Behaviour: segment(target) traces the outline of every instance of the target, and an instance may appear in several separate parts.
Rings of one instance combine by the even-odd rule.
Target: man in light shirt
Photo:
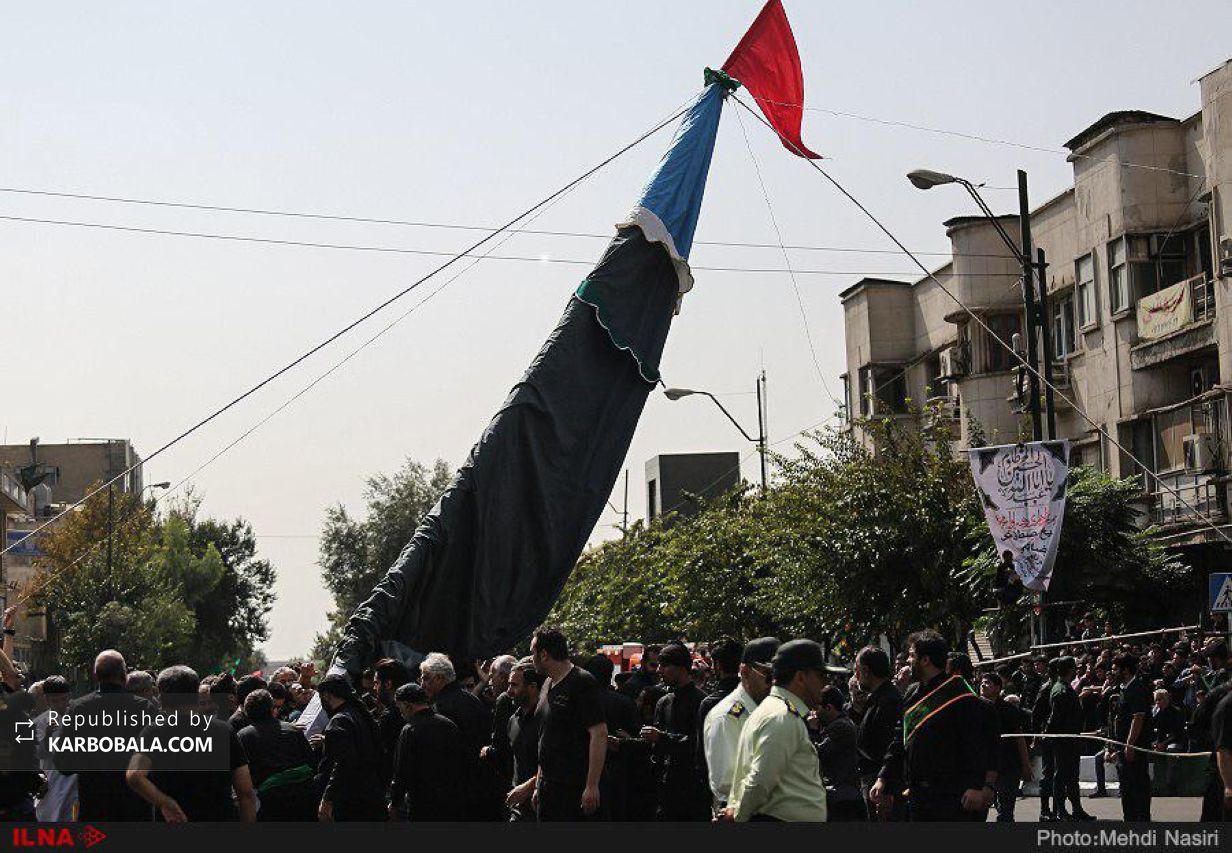
[[[772,669],[774,685],[768,695],[751,714],[742,731],[738,743],[729,802],[720,819],[739,822],[760,821],[824,822],[827,818],[825,790],[820,776],[818,754],[810,739],[806,722],[809,711],[818,706],[827,682],[823,650],[815,641],[801,639],[782,644],[773,660]]]
[[[770,692],[769,679],[772,661],[779,646],[778,638],[764,637],[752,641],[745,646],[739,667],[739,685],[716,704],[706,715],[703,726],[703,744],[709,783],[718,811],[726,807],[730,791],[737,747],[741,732],[753,711]]]

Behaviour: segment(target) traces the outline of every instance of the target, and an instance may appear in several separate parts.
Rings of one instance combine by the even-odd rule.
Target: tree
[[[438,459],[430,469],[408,458],[394,476],[376,475],[367,479],[364,494],[366,514],[364,521],[356,520],[342,503],[327,509],[322,534],[318,561],[324,582],[335,602],[328,616],[331,627],[314,642],[314,655],[328,660],[350,614],[370,593],[410,540],[423,517],[432,507],[452,481],[453,473],[443,460]]]
[[[121,648],[131,664],[157,668],[183,659],[195,626],[194,615],[183,599],[181,569],[191,573],[200,569],[187,558],[183,540],[174,534],[164,537],[150,506],[132,494],[115,494],[111,519],[111,563],[108,567],[108,497],[100,492],[39,538],[44,554],[28,595],[32,603],[43,607],[58,643],[60,664],[69,669],[88,668],[100,649]]]

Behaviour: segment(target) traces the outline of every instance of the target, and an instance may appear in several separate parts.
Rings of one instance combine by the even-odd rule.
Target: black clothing
[[[377,726],[367,709],[349,700],[334,712],[324,730],[322,757],[318,770],[318,779],[323,786],[322,799],[331,802],[334,820],[382,820],[386,818],[385,799],[385,781],[381,775],[381,748]]]
[[[1153,709],[1151,722],[1153,731],[1153,742],[1175,747],[1183,748],[1187,746],[1186,729],[1186,723],[1184,715],[1178,707],[1170,704],[1164,709]]]
[[[1114,725],[1114,739],[1132,746],[1148,748],[1151,742],[1151,704],[1150,692],[1140,676],[1136,676],[1122,687]],[[1150,757],[1137,752],[1131,761],[1127,761],[1123,754],[1117,764],[1121,788],[1121,802],[1124,819],[1128,821],[1149,821],[1151,804],[1151,781],[1149,775]],[[1136,741],[1129,738],[1133,717],[1139,713],[1144,715],[1143,727]]]
[[[239,818],[232,795],[232,771],[249,763],[245,750],[234,730],[226,723],[214,717],[209,724],[209,736],[220,742],[224,739],[229,743],[229,766],[225,769],[193,771],[163,769],[168,757],[159,753],[147,754],[151,766],[148,776],[151,783],[177,803],[190,822],[217,821],[235,821]],[[192,731],[185,719],[177,726],[147,727],[141,734],[142,738],[150,740],[157,736],[165,742],[174,735],[201,735],[201,730]],[[160,810],[154,809],[155,820],[164,820]]]
[[[619,692],[636,702],[641,693],[645,688],[657,685],[659,681],[658,672],[651,673],[640,667],[632,672],[630,676],[619,689]]]
[[[248,718],[241,707],[234,712],[229,718],[228,723],[234,732],[237,733],[246,727],[250,725],[252,721]]]
[[[500,804],[496,797],[489,780],[485,780],[480,763],[479,753],[488,744],[492,729],[492,715],[486,704],[476,695],[463,689],[456,680],[443,687],[434,698],[433,703],[436,713],[451,720],[459,730],[465,755],[465,820],[496,820],[500,818]]]
[[[510,787],[522,784],[534,776],[538,768],[539,722],[534,707],[528,711],[517,709],[508,722],[506,739],[510,745],[512,770],[511,774]],[[511,820],[517,822],[536,820],[532,807],[528,806],[511,808]]]
[[[394,760],[400,735],[406,723],[395,703],[391,701],[376,719],[379,737],[382,749],[382,775],[384,779],[392,779],[393,773]]]
[[[859,759],[857,747],[858,732],[854,722],[848,717],[839,715],[816,734],[809,732],[816,745],[820,764],[819,769],[827,791],[827,804],[836,806],[839,815],[851,819],[857,809],[863,814],[862,796],[860,792],[858,769]],[[831,816],[828,809],[827,819],[838,819],[838,816]],[[848,803],[856,804],[849,808]]]
[[[999,737],[994,765],[999,777],[1003,775],[1020,774],[1022,769],[1018,738]],[[1017,734],[1023,733],[1024,723],[1022,711],[999,697],[993,705],[997,720],[998,735]]]
[[[913,730],[911,739],[905,744],[901,725],[887,751],[880,775],[896,797],[905,789],[910,791],[909,806],[913,820],[961,819],[961,795],[968,789],[982,790],[989,762],[986,713],[978,697],[970,693],[970,697],[956,701]],[[915,683],[909,687],[903,699],[904,713],[948,679],[942,672],[926,684]],[[958,818],[940,817],[951,813],[958,814]]]
[[[869,694],[864,713],[859,722],[857,736],[857,746],[859,754],[859,772],[863,777],[875,776],[881,768],[887,751],[901,725],[902,713],[902,696],[891,680],[887,679]]]
[[[622,821],[628,820],[629,754],[627,749],[628,739],[637,738],[640,730],[640,716],[635,702],[627,697],[608,687],[600,685],[599,697],[609,736],[627,739],[614,749],[609,745],[600,782],[601,799],[604,803],[609,820]]]
[[[150,821],[152,807],[128,787],[123,770],[96,770],[78,773],[78,819],[83,822],[124,821]],[[88,715],[106,709],[120,708],[128,715],[140,716],[157,712],[154,706],[146,700],[128,692],[121,686],[101,683],[97,691],[80,698],[70,704],[68,713]],[[134,721],[132,725],[120,727],[85,727],[73,730],[61,725],[57,733],[61,735],[102,736],[109,735],[137,737],[145,726],[144,722]],[[66,774],[74,771],[59,768]]]
[[[654,727],[662,731],[653,751],[660,773],[659,818],[668,821],[710,820],[712,796],[709,786],[699,775],[696,761],[698,722],[698,710],[705,694],[691,681],[684,685],[673,689],[659,700],[655,708]]]
[[[277,719],[255,721],[239,731],[237,737],[247,756],[252,783],[257,792],[260,805],[257,818],[261,821],[311,821],[316,819],[318,800],[312,778],[316,763],[316,757],[303,731]],[[294,777],[283,781],[286,776],[272,779],[276,774],[287,774],[289,770]],[[294,772],[303,769],[302,776]]]
[[[557,683],[546,682],[536,711],[539,730],[539,820],[571,820],[581,818],[581,798],[586,785],[589,768],[590,727],[605,723],[598,681],[589,673],[575,666]]]
[[[510,722],[516,714],[517,709],[513,699],[507,692],[502,692],[496,699],[492,706],[492,727],[490,740],[491,748],[488,764],[494,777],[496,788],[502,799],[509,789],[514,773],[514,760],[510,735]]]
[[[395,809],[406,801],[408,818],[412,821],[456,821],[464,819],[466,770],[465,745],[459,728],[449,719],[429,709],[423,709],[412,716],[401,732],[397,743],[390,800]]]

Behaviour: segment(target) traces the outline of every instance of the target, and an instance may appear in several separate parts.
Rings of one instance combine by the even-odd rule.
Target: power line
[[[408,220],[263,208],[219,205],[13,187],[0,187],[0,193],[104,202],[132,205],[293,218],[431,229],[491,232],[495,226],[471,224]],[[788,250],[899,256],[898,250],[843,246],[804,245],[786,244]],[[611,240],[613,233],[514,228],[505,230],[511,233],[538,236]],[[782,249],[782,245],[744,241],[697,240],[694,245],[758,249]],[[916,251],[920,256],[1009,258],[1005,253],[963,253]],[[56,224],[58,220],[28,220]],[[339,246],[339,248],[362,248],[350,246]],[[297,241],[285,241],[295,246]],[[182,236],[196,236],[190,232]],[[158,229],[147,229],[158,234]]]
[[[235,406],[378,313],[473,251],[570,190],[620,156],[654,134],[688,110],[686,106],[642,134],[634,140],[508,221],[497,230],[485,236],[340,329],[158,448],[143,461],[134,464],[88,493],[55,517],[44,522],[15,542],[9,543],[0,551],[0,556],[6,554],[69,512],[74,510],[91,497],[122,479],[138,466],[152,460],[182,440]]]
[[[1115,439],[1076,402],[1047,379],[1017,351],[991,329],[975,311],[969,307],[927,269],[878,218],[841,184],[814,160],[806,157],[800,149],[738,97],[733,94],[735,101],[771,130],[860,210],[888,237],[953,301],[993,340],[1003,348],[1029,372],[1036,376],[1041,383],[1068,404],[1103,437],[1135,463],[1143,473],[1154,479],[1157,485],[1172,495],[1176,501],[1189,509],[1219,537],[1232,544],[1232,538],[1215,524],[1211,518],[1184,499],[1179,490],[1166,483],[1131,452]]]

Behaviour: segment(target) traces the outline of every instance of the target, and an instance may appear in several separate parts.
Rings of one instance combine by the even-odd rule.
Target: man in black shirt
[[[1041,758],[1042,771],[1039,784],[1040,808],[1040,822],[1048,822],[1054,820],[1053,805],[1053,796],[1056,771],[1054,744],[1051,739],[1037,738],[1036,744],[1037,751]],[[1036,733],[1044,733],[1050,711],[1051,690],[1055,680],[1055,660],[1047,663],[1048,680],[1040,685],[1030,709],[1031,730]]]
[[[175,714],[175,722],[147,726],[141,733],[142,742],[149,744],[161,742],[165,748],[158,752],[138,752],[131,758],[126,783],[143,799],[155,807],[157,818],[170,822],[233,821],[256,821],[256,796],[249,771],[247,756],[234,730],[219,717],[212,717],[204,728],[194,722],[191,715],[197,709],[200,680],[195,671],[185,666],[172,666],[160,672],[157,681],[162,711]],[[184,758],[166,751],[178,738],[206,736],[216,745],[227,744],[227,766],[208,769],[190,769],[181,764]]]
[[[889,656],[880,648],[868,645],[857,654],[855,665],[855,676],[860,686],[868,695],[863,714],[860,718],[857,732],[858,766],[861,782],[861,788],[871,820],[885,821],[890,818],[889,801],[882,807],[873,804],[868,798],[869,791],[875,782],[887,751],[901,723],[902,713],[902,696],[893,684]]]
[[[395,695],[396,706],[406,723],[397,742],[388,812],[391,820],[399,820],[404,806],[410,822],[464,820],[466,759],[464,743],[458,727],[449,719],[433,711],[425,691],[421,686],[409,683],[399,687]]]
[[[382,658],[373,667],[374,677],[373,688],[382,709],[376,717],[383,753],[383,774],[386,779],[392,778],[393,764],[399,738],[403,728],[406,723],[396,704],[396,691],[410,680],[410,674],[405,665],[399,661],[391,658]]]
[[[659,672],[659,660],[660,646],[651,644],[644,649],[640,664],[620,688],[620,692],[636,702],[638,698],[646,688],[658,685],[660,681]]]
[[[996,716],[999,735],[994,762],[997,774],[995,801],[998,822],[1013,822],[1016,803],[1021,781],[1033,778],[1025,737],[1004,737],[1004,735],[1021,735],[1024,727],[1022,712],[1006,701],[1002,695],[1004,679],[994,671],[983,674],[980,687],[982,697],[991,703]]]
[[[1082,730],[1083,714],[1078,696],[1071,684],[1076,675],[1075,659],[1066,655],[1056,660],[1057,678],[1050,691],[1049,715],[1043,731],[1049,734],[1074,735],[1074,738],[1052,738],[1055,772],[1052,791],[1054,804],[1053,813],[1056,820],[1095,820],[1082,809],[1079,789],[1080,739],[1076,737]],[[1072,810],[1068,815],[1065,810],[1065,800],[1068,799]]]
[[[694,682],[692,657],[686,646],[671,643],[660,651],[659,662],[663,682],[671,691],[656,704],[653,725],[642,727],[640,737],[652,744],[660,772],[658,818],[665,821],[705,821],[711,818],[711,796],[708,785],[702,782],[696,763],[698,721],[698,710],[704,695]]]
[[[428,695],[437,713],[453,721],[460,731],[466,756],[465,775],[465,819],[472,821],[496,820],[500,818],[499,803],[489,784],[485,784],[480,765],[480,753],[487,744],[491,733],[491,714],[484,702],[471,692],[463,689],[456,678],[454,666],[447,655],[432,652],[420,663],[421,685]]]
[[[826,821],[831,822],[862,822],[867,820],[867,811],[864,807],[858,781],[858,767],[857,730],[855,724],[844,712],[845,697],[838,688],[831,686],[823,690],[815,719],[819,728],[814,732],[810,721],[810,736],[817,748],[821,773],[826,789]]]
[[[967,814],[985,809],[985,779],[988,766],[987,741],[979,699],[959,676],[947,677],[945,669],[949,644],[935,631],[924,631],[910,637],[909,661],[915,680],[904,696],[904,720],[888,750],[882,770],[869,795],[875,804],[908,791],[908,805],[912,821],[968,821]]]
[[[251,723],[236,734],[248,758],[251,780],[257,791],[259,802],[258,820],[262,822],[285,821],[312,821],[316,819],[317,799],[313,781],[316,763],[316,757],[303,731],[276,718],[273,697],[269,690],[259,689],[251,692],[244,699],[243,711]]]
[[[600,783],[601,797],[606,804],[604,810],[608,820],[621,821],[627,820],[628,780],[627,744],[636,737],[640,727],[640,719],[636,703],[612,688],[613,662],[606,655],[596,654],[584,663],[583,668],[595,678],[599,688],[599,697],[608,731],[607,744],[607,754]]]
[[[529,822],[535,820],[535,812],[531,805],[538,766],[539,732],[537,709],[544,677],[534,668],[533,661],[526,659],[516,665],[510,675],[508,693],[515,709],[508,723],[507,739],[510,745],[512,760],[511,788],[505,798],[512,822]]]
[[[1150,691],[1137,672],[1138,659],[1131,654],[1124,654],[1115,659],[1114,668],[1122,686],[1115,721],[1113,739],[1129,745],[1118,750],[1117,767],[1121,788],[1121,802],[1125,821],[1151,821],[1151,782],[1149,774],[1149,758],[1137,752],[1135,747],[1147,747],[1150,742],[1150,713],[1152,704]]]
[[[155,710],[151,703],[126,691],[127,670],[124,658],[117,650],[105,650],[97,656],[94,663],[94,676],[98,686],[97,691],[75,700],[70,706],[68,714],[98,717],[103,709],[123,711],[129,725],[118,727],[98,727],[74,729],[60,726],[57,735],[137,737],[145,726],[140,716]],[[78,819],[84,822],[123,821],[150,821],[151,807],[128,786],[123,769],[96,769],[77,772],[79,809]],[[80,757],[58,754],[52,758],[59,770],[67,775],[74,772]],[[130,754],[119,759],[125,764],[132,758]]]
[[[323,788],[317,816],[324,821],[381,821],[387,818],[385,795],[386,781],[382,775],[382,756],[378,729],[375,721],[345,675],[326,675],[319,684],[317,690],[322,706],[329,715],[329,721],[323,733],[322,758],[318,768],[318,779]]]
[[[570,821],[602,816],[600,784],[607,748],[607,730],[596,679],[570,662],[567,642],[561,631],[542,627],[532,636],[531,651],[535,668],[547,678],[539,702],[539,766],[536,778],[535,792],[539,821]]]
[[[1172,693],[1163,687],[1154,691],[1154,706],[1152,710],[1152,748],[1157,751],[1179,753],[1188,751],[1188,743],[1185,717],[1181,710],[1172,703]],[[1163,776],[1162,785],[1163,795],[1168,796],[1172,794],[1179,762],[1174,759],[1165,759],[1157,769],[1157,773]]]

